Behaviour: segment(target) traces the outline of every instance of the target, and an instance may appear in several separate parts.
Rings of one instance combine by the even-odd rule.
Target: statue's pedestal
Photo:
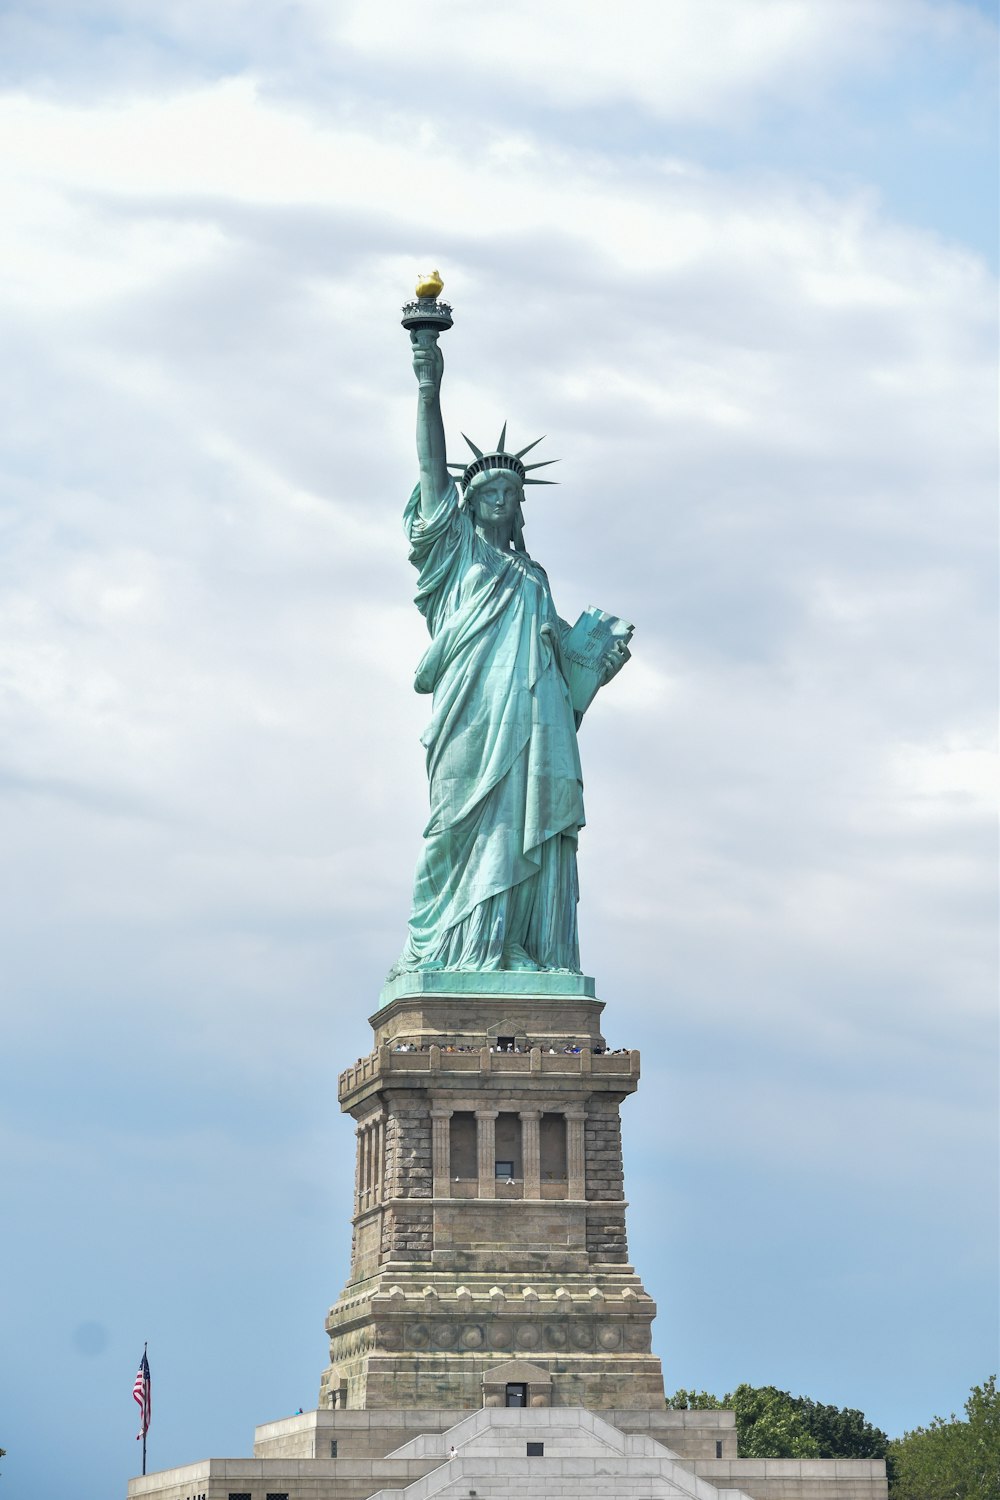
[[[339,1076],[339,1102],[357,1121],[358,1152],[351,1279],[326,1321],[332,1359],[321,1383],[320,1407],[474,1409],[523,1397],[525,1404],[620,1409],[663,1406],[660,1362],[651,1352],[652,1303],[627,1258],[619,1108],[638,1085],[639,1053],[606,1050],[593,980],[569,974],[458,974],[433,971],[392,980],[373,1019],[375,1051]]]
[[[433,975],[396,980],[373,1019],[375,1050],[339,1076],[339,1101],[358,1123],[351,1279],[327,1318],[332,1361],[322,1377],[319,1409],[258,1427],[252,1458],[209,1459],[129,1481],[129,1500],[420,1500],[478,1495],[485,1500],[545,1500],[554,1495],[603,1500],[886,1500],[884,1463],[865,1460],[740,1460],[732,1411],[667,1411],[659,1362],[649,1347],[655,1308],[627,1259],[619,1110],[640,1079],[638,1052],[605,1048],[593,982],[574,975]]]
[[[465,1500],[470,1494],[491,1500],[695,1500],[886,1500],[885,1463],[877,1460],[740,1460],[732,1411],[605,1411],[599,1414],[576,1407],[520,1409],[486,1407],[475,1412],[405,1409],[360,1411],[321,1409],[257,1427],[253,1458],[216,1458],[130,1480],[128,1500],[369,1500]]]

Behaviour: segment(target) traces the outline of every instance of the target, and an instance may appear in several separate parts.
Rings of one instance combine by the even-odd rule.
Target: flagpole
[[[146,1476],[146,1448],[147,1442],[146,1435],[148,1423],[146,1416],[146,1411],[144,1408],[143,1420],[142,1425],[143,1429],[142,1436],[142,1475]],[[144,1343],[144,1349],[143,1364],[145,1369],[147,1363],[147,1359],[148,1341]]]

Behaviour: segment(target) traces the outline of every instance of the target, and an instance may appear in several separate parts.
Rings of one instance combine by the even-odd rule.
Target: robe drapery
[[[562,624],[555,610],[544,570],[522,552],[498,550],[477,533],[470,511],[460,508],[453,482],[430,509],[417,485],[403,514],[412,562],[419,572],[417,603],[433,639],[416,672],[416,691],[433,695],[433,717],[424,735],[431,810],[416,874],[408,938],[394,973],[430,968],[471,970],[529,967],[578,971],[576,837],[585,820],[575,718],[559,659]]]

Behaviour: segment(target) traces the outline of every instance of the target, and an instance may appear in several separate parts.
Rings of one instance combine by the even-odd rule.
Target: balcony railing
[[[574,1052],[552,1052],[540,1047],[517,1053],[491,1050],[487,1048],[472,1052],[450,1052],[435,1044],[424,1050],[397,1051],[385,1044],[339,1074],[339,1094],[341,1098],[368,1083],[389,1075],[406,1075],[452,1073],[497,1073],[521,1075],[576,1075],[587,1073],[608,1077],[637,1078],[639,1073],[639,1053],[635,1050],[595,1054],[589,1050]]]

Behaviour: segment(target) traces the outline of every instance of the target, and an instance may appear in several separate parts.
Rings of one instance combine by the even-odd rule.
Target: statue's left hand
[[[618,641],[601,657],[602,677],[602,686],[610,682],[630,658],[631,654],[626,644],[622,641]]]

